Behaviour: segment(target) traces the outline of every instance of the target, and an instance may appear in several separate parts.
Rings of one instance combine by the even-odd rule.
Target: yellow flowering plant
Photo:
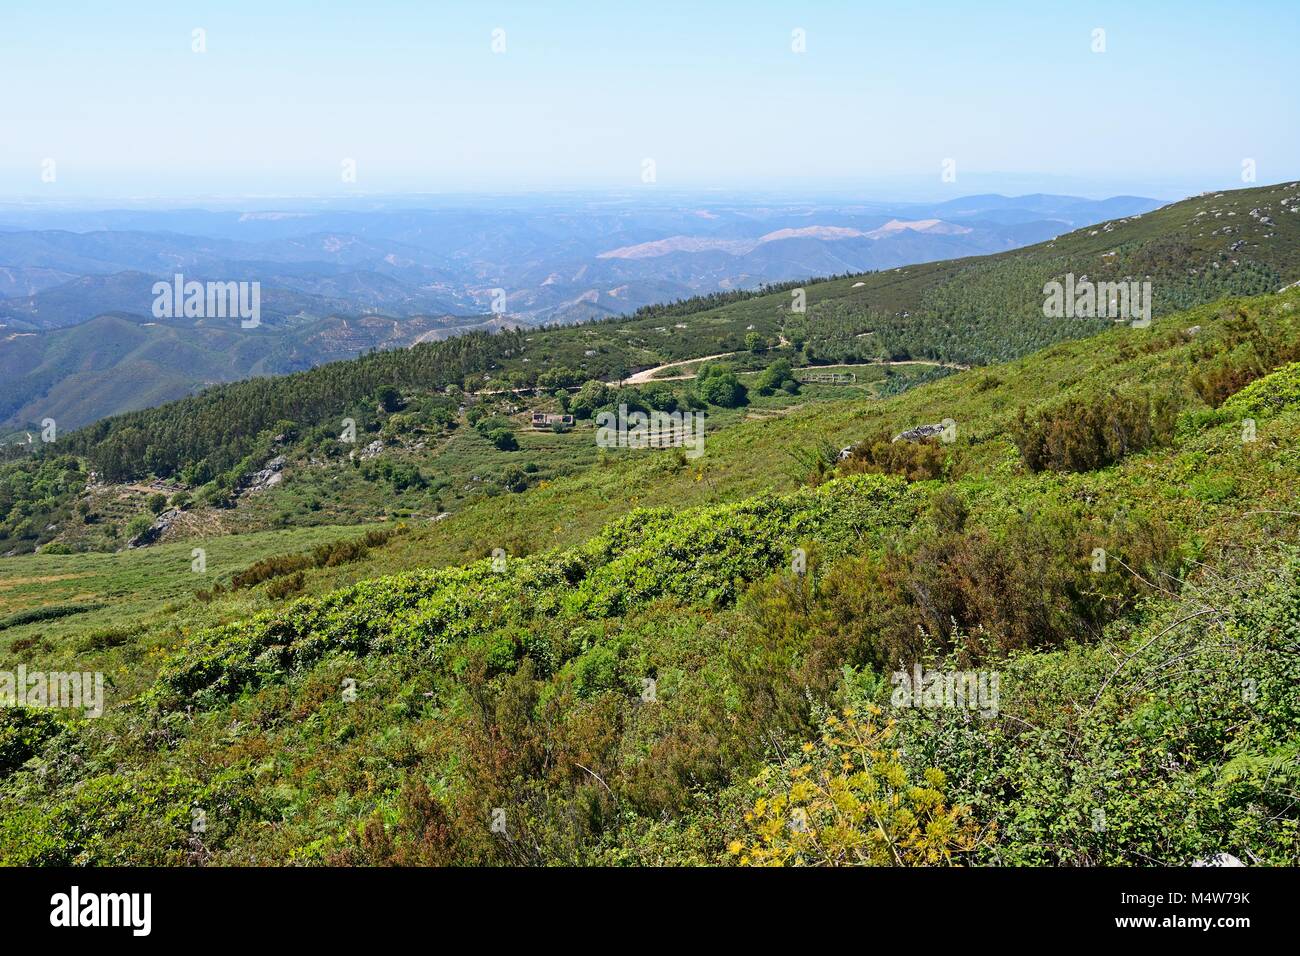
[[[910,866],[959,864],[961,855],[975,850],[984,836],[966,807],[947,803],[943,771],[928,768],[921,782],[912,782],[891,743],[895,733],[894,720],[880,721],[882,710],[872,705],[864,716],[851,709],[825,719],[819,742],[803,744],[801,752],[778,764],[769,765],[751,782],[758,795],[744,818],[745,838],[733,841],[728,848],[730,856],[746,866],[826,865]]]

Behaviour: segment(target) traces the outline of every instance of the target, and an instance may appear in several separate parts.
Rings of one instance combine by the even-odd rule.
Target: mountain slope
[[[0,772],[0,859],[10,863],[687,863],[843,861],[873,831],[903,854],[919,846],[902,818],[866,828],[797,784],[807,763],[842,795],[890,794],[921,816],[952,813],[952,827],[924,828],[940,863],[1181,865],[1218,851],[1267,865],[1297,863],[1294,759],[1300,706],[1294,647],[1300,590],[1293,503],[1300,490],[1300,363],[1273,369],[1251,363],[1300,342],[1300,292],[1218,303],[943,379],[882,401],[827,401],[717,431],[697,464],[629,450],[576,475],[407,531],[350,566],[323,562],[299,577],[307,596],[290,602],[270,582],[187,602],[171,596],[134,620],[106,628],[107,609],[73,611],[49,623],[17,621],[0,634],[7,646],[42,635],[26,654],[117,671],[105,718],[22,724]],[[1100,469],[1034,470],[1021,452],[1025,422],[1054,415],[1066,435],[1083,426],[1078,408],[1146,393],[1172,404],[1171,426]],[[859,457],[791,492],[782,453],[828,439],[848,443],[947,418],[956,423],[956,441],[932,445],[941,468],[923,480],[862,471]],[[999,674],[1001,695],[973,708],[910,706],[892,693],[912,665]],[[72,555],[14,558],[15,575],[88,600]],[[845,721],[890,758],[828,751]],[[789,808],[804,808],[823,842],[789,835]],[[1224,396],[1210,370],[1253,369]],[[186,824],[193,807],[206,809],[209,828],[196,841]],[[189,581],[188,550],[178,552],[170,575]],[[507,558],[474,560],[485,546],[505,549]],[[804,574],[791,573],[793,548],[804,549]],[[210,573],[231,582],[229,556]]]
[[[267,317],[261,328],[242,330],[237,320],[156,320],[125,313],[110,313],[73,327],[38,333],[0,332],[0,369],[6,373],[0,388],[0,423],[18,428],[51,416],[65,429],[75,429],[112,415],[156,406],[194,393],[211,385],[262,375],[282,375],[378,349],[398,348],[475,331],[489,331],[509,327],[509,321],[496,316],[413,316],[397,319],[380,316],[330,316],[306,321]]]
[[[31,341],[12,348],[15,337],[35,332],[57,353],[69,337],[86,339],[71,346],[93,355],[95,327],[82,324],[109,312],[151,317],[153,283],[182,274],[192,281],[233,279],[261,282],[264,332],[281,337],[261,364],[242,360],[243,338],[232,338],[232,353],[207,357],[198,365],[234,368],[233,374],[159,362],[160,386],[145,397],[183,396],[195,383],[301,369],[375,348],[411,344],[450,326],[492,327],[481,314],[493,307],[495,324],[573,323],[609,318],[699,292],[735,291],[806,276],[846,274],[1005,249],[1041,240],[1114,209],[1145,211],[1156,204],[1132,198],[1100,203],[1061,197],[979,197],[954,208],[953,221],[942,219],[934,205],[823,203],[722,204],[709,209],[644,208],[621,201],[602,201],[540,210],[304,211],[47,213],[45,218],[68,228],[0,232],[0,365],[17,366],[33,353]],[[9,382],[0,426],[28,426],[25,416],[45,417],[76,405],[69,427],[139,406],[142,401],[96,400],[96,382],[67,382],[40,375]],[[298,329],[341,316],[373,316],[410,322],[410,330],[391,329],[380,337],[296,335]],[[627,248],[669,250],[647,259],[610,253]],[[36,214],[24,209],[6,218],[27,226]],[[430,315],[465,316],[462,322],[427,323]],[[40,357],[24,367],[53,366]]]
[[[1007,360],[1058,341],[1092,335],[1114,323],[1107,319],[1044,318],[1043,283],[1070,272],[1096,280],[1151,279],[1155,316],[1229,294],[1259,294],[1300,279],[1300,214],[1287,211],[1300,208],[1300,183],[1193,198],[1153,212],[1084,229],[1038,245],[993,256],[949,261],[806,284],[806,313],[793,312],[793,290],[744,297],[717,308],[698,308],[709,301],[646,309],[631,318],[464,342],[431,344],[317,369],[275,384],[260,382],[225,387],[181,404],[121,417],[69,438],[69,448],[92,457],[103,471],[108,459],[144,469],[146,444],[156,449],[151,464],[176,472],[225,446],[233,433],[237,445],[220,453],[219,471],[244,455],[256,435],[282,419],[308,426],[335,419],[381,384],[477,388],[487,379],[527,388],[549,371],[573,381],[622,378],[635,369],[705,355],[746,350],[751,331],[770,347],[764,361],[784,354],[798,364],[920,358],[969,366]],[[192,427],[195,420],[227,422],[214,434]]]

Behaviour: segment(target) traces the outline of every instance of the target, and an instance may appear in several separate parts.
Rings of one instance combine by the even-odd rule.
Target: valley
[[[25,207],[0,207],[0,426],[17,427],[49,415],[73,429],[107,416],[183,397],[214,383],[295,372],[379,349],[402,348],[467,332],[591,322],[662,308],[662,303],[742,301],[757,291],[814,276],[857,272],[1020,247],[1117,214],[1148,211],[1159,204],[1130,196],[1095,202],[1066,196],[981,196],[934,204],[734,199],[667,197],[620,195],[570,198],[521,197],[506,205],[488,200],[412,209],[395,197],[339,208],[299,202],[301,209],[179,210],[129,209],[37,215]],[[156,315],[155,282],[170,283],[179,272],[193,281],[256,284],[262,310],[256,330],[215,314],[165,320]],[[616,247],[641,239],[656,254],[627,256]],[[34,217],[60,228],[32,229]]]
[[[103,718],[0,710],[0,862],[19,865],[780,865],[784,864],[1182,866],[1222,852],[1256,866],[1300,863],[1300,819],[1295,810],[1300,598],[1300,214],[1300,183],[1202,196],[1015,251],[832,279],[717,303],[681,303],[586,325],[476,332],[272,378],[255,379],[97,422],[0,466],[0,653],[33,668],[103,671],[108,705]],[[1065,274],[1153,282],[1152,325],[1045,316],[1043,284]],[[704,455],[598,446],[594,416],[614,408],[705,413]],[[918,706],[899,696],[898,674],[968,673],[982,705]],[[129,545],[164,513],[173,516],[155,543]],[[186,828],[195,807],[206,813],[203,833]],[[853,370],[851,384],[816,377]]]

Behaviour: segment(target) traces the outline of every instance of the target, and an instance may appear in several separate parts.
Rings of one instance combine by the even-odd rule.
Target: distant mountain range
[[[650,203],[629,197],[480,199],[417,209],[396,201],[342,209],[311,203],[292,209],[186,209],[82,211],[0,205],[0,424],[13,425],[52,416],[66,428],[182,396],[211,383],[304,369],[322,362],[478,329],[583,321],[630,313],[641,306],[806,277],[867,272],[924,262],[1007,251],[1111,218],[1141,214],[1159,206],[1155,200],[1127,196],[1098,201],[1047,195],[1007,197],[988,194],[934,204],[675,199]],[[261,326],[248,330],[230,318],[157,319],[152,315],[153,285],[181,274],[190,281],[261,283]]]

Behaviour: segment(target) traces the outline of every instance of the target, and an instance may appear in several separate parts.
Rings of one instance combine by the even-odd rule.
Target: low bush
[[[1023,407],[1012,430],[1012,436],[1026,466],[1032,471],[1090,471],[1113,464],[1127,455],[1166,442],[1173,434],[1176,416],[1172,403],[1162,395],[1154,401],[1145,393],[1125,395],[1113,392],[1068,400],[1031,417]]]
[[[937,438],[928,438],[917,441],[895,440],[886,432],[853,445],[847,459],[839,465],[838,472],[842,474],[875,473],[901,476],[910,481],[928,480],[943,477],[948,469],[949,452]]]
[[[404,528],[400,525],[396,528],[370,530],[360,537],[321,545],[307,553],[276,555],[259,561],[232,576],[230,590],[246,589],[271,579],[294,574],[310,568],[334,567],[359,560],[367,555],[370,549],[384,545]]]
[[[78,602],[74,603],[53,604],[12,613],[0,619],[0,630],[36,622],[52,620],[98,609],[102,604],[94,602]]]
[[[950,805],[945,795],[945,775],[938,768],[928,768],[918,781],[910,778],[895,748],[895,722],[883,718],[881,709],[872,705],[864,716],[851,709],[824,719],[819,740],[808,743],[782,763],[769,765],[751,782],[757,794],[745,817],[745,838],[732,841],[727,850],[745,866],[909,866],[954,865],[977,848],[982,836],[968,807]]]

